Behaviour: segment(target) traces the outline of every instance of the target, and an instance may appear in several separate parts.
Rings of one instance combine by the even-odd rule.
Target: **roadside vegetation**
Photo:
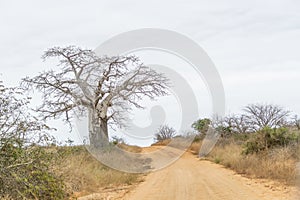
[[[0,81],[0,199],[63,199],[67,199],[95,192],[99,192],[103,188],[131,185],[140,181],[140,175],[125,173],[106,167],[97,160],[88,152],[84,146],[73,146],[71,140],[67,141],[65,145],[59,144],[47,132],[52,129],[31,112],[29,106],[30,98],[25,96],[20,88],[6,88]],[[142,148],[134,146],[128,146],[124,142],[113,140],[110,145],[117,145],[124,150],[134,152],[140,152]]]
[[[169,80],[163,75],[147,67],[136,57],[98,57],[94,52],[73,46],[63,48],[55,47],[46,51],[42,58],[58,58],[60,70],[43,72],[37,76],[24,78],[19,88],[7,88],[0,80],[0,199],[67,199],[99,191],[103,188],[130,185],[141,181],[141,175],[120,172],[103,165],[98,161],[82,146],[73,146],[71,140],[67,141],[67,145],[58,144],[48,133],[53,129],[47,125],[47,119],[58,119],[63,120],[71,127],[71,122],[74,115],[79,117],[88,116],[89,128],[88,144],[94,149],[106,147],[105,152],[115,145],[124,150],[137,153],[143,151],[140,147],[126,145],[122,140],[115,138],[110,142],[108,138],[108,125],[111,124],[121,127],[125,125],[127,113],[131,111],[131,107],[142,108],[139,101],[145,97],[152,99],[168,94]],[[200,133],[195,138],[190,150],[197,154],[207,131],[211,128],[217,131],[221,138],[212,152],[208,155],[209,159],[233,169],[240,173],[255,177],[276,179],[292,184],[296,178],[296,163],[299,159],[300,121],[297,116],[290,118],[290,112],[278,106],[272,105],[253,104],[245,107],[243,114],[214,119],[200,119],[191,126]],[[155,145],[170,145],[183,149],[190,143],[184,139],[194,139],[189,135],[181,136],[171,127],[163,124],[155,134]],[[35,109],[29,108],[31,97],[25,95],[32,90],[41,92],[43,103]],[[110,154],[107,159],[114,159],[120,164],[119,158]],[[131,162],[130,168],[136,164]]]
[[[221,136],[213,150],[207,155],[207,159],[232,169],[239,173],[249,177],[262,178],[277,180],[286,184],[296,184],[297,172],[296,165],[299,160],[300,150],[299,146],[300,132],[299,121],[298,116],[290,117],[290,112],[279,106],[264,104],[252,104],[245,107],[243,115],[233,115],[220,119],[214,121],[209,119],[200,119],[193,124],[194,128],[199,131],[199,135],[191,146],[191,151],[197,154],[198,152],[208,127],[210,126],[215,128]]]
[[[105,166],[93,157],[84,146],[73,146],[71,140],[67,141],[65,145],[59,145],[49,136],[48,131],[52,129],[42,120],[32,112],[28,106],[31,98],[25,96],[20,88],[7,88],[0,82],[0,195],[0,199],[75,199],[80,196],[101,191],[102,188],[113,188],[132,185],[142,180],[141,174],[131,174],[118,171]],[[249,177],[264,178],[278,180],[287,184],[294,184],[297,176],[296,164],[299,160],[300,121],[297,116],[289,117],[290,113],[279,106],[254,104],[246,107],[243,115],[233,115],[217,120],[212,120],[207,118],[198,120],[191,126],[199,132],[190,148],[195,154],[199,154],[199,149],[208,129],[212,127],[217,130],[221,137],[212,152],[206,157],[216,163],[223,165]],[[171,127],[165,125],[160,127],[155,135],[156,145],[167,145],[171,140],[182,137],[176,135],[176,131]],[[115,145],[127,151],[138,153],[142,151],[140,147],[127,145],[121,139],[113,138],[109,145]]]
[[[64,191],[64,185],[62,179],[51,171],[50,168],[52,153],[47,151],[37,144],[43,145],[47,145],[51,139],[45,132],[50,129],[47,125],[38,120],[34,115],[30,114],[28,107],[30,98],[23,96],[21,90],[17,88],[6,88],[0,81],[0,198],[13,199],[52,199],[56,198],[63,199],[67,196]]]
[[[162,74],[146,66],[136,56],[98,56],[94,51],[73,46],[54,47],[45,51],[42,57],[44,60],[56,58],[59,62],[50,70],[41,72],[37,76],[22,78],[19,88],[6,88],[0,81],[0,198],[11,199],[65,199],[71,197],[74,192],[83,190],[90,191],[111,185],[132,184],[138,180],[139,175],[122,173],[104,166],[96,160],[82,147],[63,147],[57,144],[49,134],[51,128],[47,126],[48,119],[56,119],[65,121],[71,129],[73,116],[82,117],[87,116],[89,123],[88,127],[89,133],[87,145],[96,150],[104,147],[106,151],[111,151],[113,145],[118,145],[118,147],[131,152],[140,152],[142,148],[129,146],[119,141],[110,142],[108,135],[108,125],[112,124],[118,127],[124,126],[127,115],[133,107],[142,108],[139,101],[144,97],[152,100],[168,94],[169,80]],[[29,108],[31,91],[39,92],[42,96],[42,103],[35,108]],[[110,155],[107,159],[116,158]]]
[[[90,154],[87,149],[83,146],[59,146],[57,147],[50,147],[49,150],[54,152],[58,156],[54,163],[53,162],[52,169],[55,174],[62,178],[64,182],[65,186],[65,191],[74,199],[77,197],[100,192],[104,189],[112,188],[113,189],[117,189],[118,187],[129,186],[139,182],[142,180],[141,176],[138,174],[133,174],[121,172],[113,169],[104,165]],[[129,147],[125,144],[121,144],[123,147],[129,149],[134,152],[138,151],[138,148],[132,147],[134,148]]]

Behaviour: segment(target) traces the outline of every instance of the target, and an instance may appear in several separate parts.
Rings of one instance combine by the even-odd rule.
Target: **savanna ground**
[[[296,199],[297,184],[297,177],[298,175],[296,165],[298,160],[299,148],[294,146],[281,147],[258,153],[246,155],[242,153],[244,149],[244,139],[238,138],[220,139],[210,154],[204,159],[199,159],[198,154],[202,141],[201,139],[193,142],[189,150],[179,159],[169,166],[157,171],[145,174],[131,174],[118,171],[105,166],[96,159],[86,150],[84,146],[55,146],[44,148],[47,153],[52,156],[52,161],[48,170],[63,181],[65,196],[59,199],[79,199],[83,200],[96,199],[191,199]],[[117,144],[122,148],[130,152],[143,153],[158,150],[170,142],[168,141],[162,141],[150,147],[144,148],[122,144]],[[2,199],[13,199],[8,196]]]
[[[143,176],[137,174],[133,174],[121,172],[110,168],[100,163],[97,159],[92,156],[84,146],[75,146],[73,147],[59,147],[57,151],[63,151],[64,156],[57,161],[53,166],[53,171],[61,177],[62,177],[65,182],[67,192],[70,199],[76,199],[80,197],[95,193],[100,193],[101,198],[98,199],[106,198],[110,196],[118,196],[126,192],[130,189],[136,184],[143,180]],[[120,146],[128,151],[136,152],[137,153],[141,151],[141,148],[134,146],[129,146],[124,144],[120,144]]]
[[[107,137],[109,118],[117,125],[122,125],[121,121],[132,106],[140,107],[138,99],[145,97],[152,99],[168,94],[169,80],[163,75],[147,67],[135,56],[125,57],[99,57],[91,50],[73,46],[66,47],[53,47],[44,52],[43,58],[58,58],[60,70],[43,72],[33,78],[27,77],[22,79],[20,87],[8,88],[0,83],[0,199],[74,199],[84,197],[81,199],[154,199],[254,199],[288,199],[293,187],[297,185],[298,175],[296,165],[299,160],[300,120],[297,115],[291,119],[290,112],[279,106],[264,104],[250,104],[245,107],[242,114],[228,116],[218,119],[200,119],[191,125],[199,134],[190,149],[195,155],[187,153],[171,165],[155,172],[145,175],[120,172],[105,166],[96,159],[82,146],[63,146],[55,142],[49,133],[54,129],[47,125],[48,119],[61,119],[71,125],[71,114],[89,114],[89,147],[96,150],[106,144],[97,155],[131,169],[143,169],[149,167],[159,168],[162,155],[172,157],[183,147],[182,138],[191,136],[183,136],[167,125],[163,125],[155,136],[161,146],[168,144],[168,139],[176,138],[176,145],[165,148],[153,157],[139,157],[130,162],[117,151],[112,152],[113,145],[117,145],[121,148],[135,153],[157,150],[158,146],[143,149],[117,142],[108,143],[101,135],[100,126]],[[203,135],[218,133],[221,137],[213,151],[205,157],[210,161],[201,161],[197,158]],[[41,92],[43,103],[35,109],[30,108],[31,94],[25,94],[32,90]],[[254,182],[247,183],[251,178],[276,182],[284,189],[276,189],[268,183],[264,185],[258,185]],[[244,179],[234,175],[233,171],[248,178]],[[225,170],[220,165],[230,168]],[[85,195],[98,193],[89,197]],[[101,154],[107,151],[111,154]],[[94,63],[101,63],[100,67]]]
[[[299,174],[297,167],[299,149],[298,146],[279,147],[268,151],[247,155],[243,154],[245,138],[233,138],[221,139],[209,155],[204,159],[199,159],[197,155],[202,142],[202,140],[198,140],[193,143],[190,148],[179,160],[163,169],[144,175],[128,174],[115,171],[107,168],[106,173],[111,172],[111,175],[104,175],[105,179],[90,175],[96,173],[101,177],[101,173],[96,166],[100,164],[96,162],[85,169],[79,169],[73,173],[86,180],[85,182],[76,181],[81,187],[77,192],[73,192],[73,197],[78,197],[83,200],[94,199],[202,199],[297,199],[297,190]],[[152,147],[144,148],[132,147],[126,145],[122,146],[133,151],[143,153],[158,150],[166,145],[170,141],[162,141]],[[71,164],[64,163],[68,166],[76,166],[78,159],[70,159]],[[81,173],[87,169],[86,174]],[[92,181],[87,180],[90,176]],[[70,178],[71,183],[74,179]],[[97,171],[91,171],[92,168]]]
[[[275,180],[284,184],[289,185],[296,185],[298,178],[297,165],[299,158],[299,146],[294,146],[280,147],[272,149],[268,151],[253,154],[245,155],[242,153],[244,148],[240,141],[230,139],[226,140],[220,141],[208,155],[206,159],[215,163],[220,164],[224,166],[237,172],[238,173],[250,178],[262,178],[266,179]],[[201,141],[191,144],[191,151],[195,154],[198,152],[201,145]]]

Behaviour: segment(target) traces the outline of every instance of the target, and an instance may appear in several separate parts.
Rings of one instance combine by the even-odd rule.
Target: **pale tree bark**
[[[63,117],[65,121],[70,123],[73,113],[80,116],[88,114],[89,120],[90,143],[94,145],[108,138],[108,125],[113,123],[119,126],[124,125],[126,118],[124,114],[130,111],[132,107],[143,108],[139,101],[146,97],[151,99],[168,94],[169,83],[167,78],[163,75],[146,66],[135,56],[128,56],[100,57],[90,50],[86,50],[73,46],[69,46],[64,48],[56,47],[47,50],[43,56],[44,59],[55,57],[59,59],[60,70],[51,70],[41,73],[33,78],[27,77],[23,79],[23,85],[25,89],[31,89],[32,87],[42,92],[43,96],[43,104],[36,109],[45,119],[50,118],[59,118]],[[99,133],[103,130],[103,136]]]
[[[99,118],[98,113],[93,109],[89,109],[88,114],[89,123],[88,125],[90,141],[92,141],[93,145],[97,147],[103,147],[108,140],[108,120],[105,118]]]

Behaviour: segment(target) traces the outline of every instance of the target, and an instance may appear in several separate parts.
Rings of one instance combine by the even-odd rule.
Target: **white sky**
[[[279,104],[300,115],[299,92],[300,64],[300,1],[296,0],[232,0],[182,1],[176,0],[150,1],[132,0],[106,1],[102,0],[86,1],[55,0],[33,1],[8,1],[0,0],[0,74],[6,85],[16,85],[22,77],[27,75],[32,76],[50,67],[40,59],[44,50],[55,45],[63,46],[72,44],[93,49],[112,36],[123,32],[141,28],[160,28],[173,30],[188,36],[204,48],[215,64],[222,78],[226,96],[226,109],[228,113],[237,112],[246,104],[259,102]],[[72,137],[69,132],[60,138]]]

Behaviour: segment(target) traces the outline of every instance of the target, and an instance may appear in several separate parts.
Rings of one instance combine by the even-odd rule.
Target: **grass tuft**
[[[83,147],[74,146],[72,147],[55,147],[59,154],[62,155],[53,165],[53,169],[56,174],[60,175],[63,179],[65,183],[68,193],[72,196],[77,193],[81,193],[83,195],[101,191],[101,188],[118,187],[118,186],[131,185],[135,183],[140,181],[140,175],[121,172],[110,168],[102,164],[96,159]],[[137,148],[133,147],[132,148],[126,147],[132,151],[137,150]],[[126,148],[123,145],[122,148]]]
[[[298,156],[299,149],[294,146],[280,147],[268,150],[268,151],[252,154],[246,155],[242,154],[243,149],[243,145],[234,142],[234,139],[229,142],[221,142],[217,144],[207,157],[211,161],[222,165],[248,177],[255,178],[261,178],[275,180],[282,182],[286,184],[293,185],[296,183],[297,175],[297,171],[296,166],[298,159],[297,154]],[[200,143],[199,142],[192,144],[191,149],[194,152],[198,152],[200,147]]]

